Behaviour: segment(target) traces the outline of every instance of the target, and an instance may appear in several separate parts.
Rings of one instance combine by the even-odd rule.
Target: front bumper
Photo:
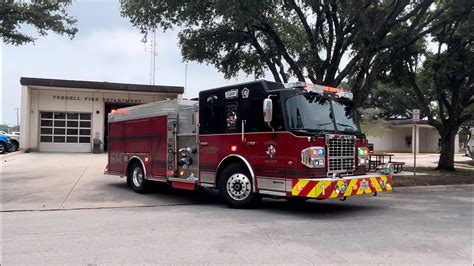
[[[291,196],[321,199],[339,198],[365,194],[371,194],[392,191],[392,176],[384,175],[364,175],[362,176],[349,176],[337,179],[329,178],[299,179],[292,179],[292,185]]]

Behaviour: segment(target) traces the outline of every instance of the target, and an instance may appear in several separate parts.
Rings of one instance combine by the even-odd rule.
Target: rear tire
[[[4,154],[5,153],[7,149],[5,144],[6,143],[0,142],[0,154]]]
[[[261,196],[257,194],[252,191],[253,186],[252,182],[252,178],[248,169],[244,166],[238,163],[234,163],[226,167],[221,174],[218,185],[219,191],[220,196],[225,203],[232,208],[247,208],[255,206],[261,200]]]
[[[137,162],[134,162],[129,170],[127,178],[127,182],[132,188],[135,192],[140,193],[146,193],[148,189],[148,182],[145,178],[145,176],[143,168],[141,164]]]

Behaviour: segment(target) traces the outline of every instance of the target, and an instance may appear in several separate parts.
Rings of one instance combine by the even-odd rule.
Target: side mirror
[[[272,121],[273,108],[273,104],[271,99],[264,99],[263,104],[263,112],[264,122],[269,123]]]

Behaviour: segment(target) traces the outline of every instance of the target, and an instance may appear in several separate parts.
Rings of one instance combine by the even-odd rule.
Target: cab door
[[[264,98],[250,99],[247,103],[243,103],[242,107],[247,115],[243,116],[245,120],[244,127],[244,134],[245,154],[253,168],[256,179],[256,186],[261,192],[279,194],[285,193],[286,188],[285,177],[286,179],[287,151],[288,143],[284,143],[281,132],[283,129],[283,122],[280,105],[278,97],[274,97],[273,102],[273,118],[270,125],[264,122],[263,107],[263,102]]]

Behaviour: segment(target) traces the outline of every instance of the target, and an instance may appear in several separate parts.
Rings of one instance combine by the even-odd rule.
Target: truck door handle
[[[203,146],[207,146],[208,144],[208,142],[200,142],[200,145]]]
[[[256,144],[256,142],[254,141],[249,141],[245,143],[249,146],[255,146]]]

